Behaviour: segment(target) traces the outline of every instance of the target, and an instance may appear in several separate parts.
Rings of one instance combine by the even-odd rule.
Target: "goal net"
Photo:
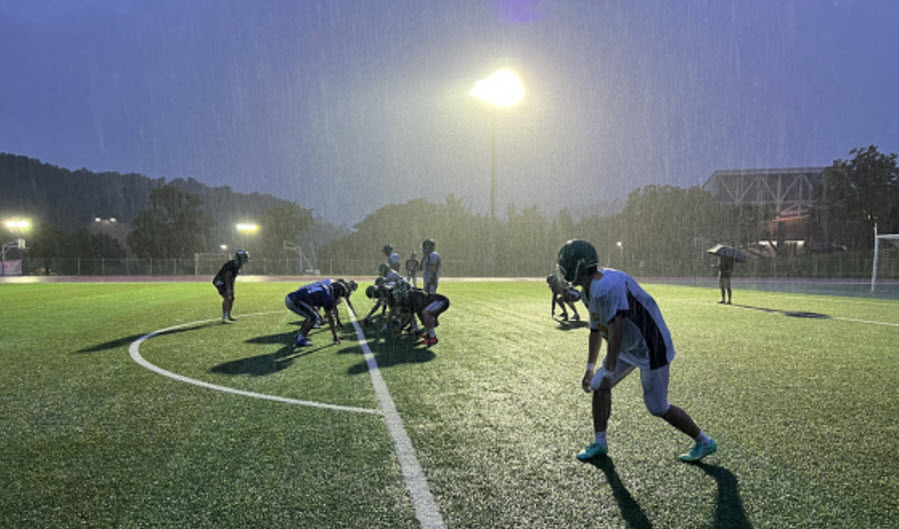
[[[897,253],[897,246],[899,246],[899,234],[880,234],[875,236],[875,242],[872,274],[871,283],[871,292],[875,291],[881,258],[885,256],[890,261],[895,261],[897,257],[890,255]]]

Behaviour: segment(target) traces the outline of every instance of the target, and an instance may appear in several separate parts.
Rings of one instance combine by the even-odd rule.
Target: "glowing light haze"
[[[30,156],[65,168],[142,173],[151,177],[191,177],[211,185],[227,185],[238,191],[270,193],[297,202],[330,221],[352,225],[382,205],[423,197],[440,201],[452,192],[481,214],[488,212],[492,109],[468,94],[475,82],[504,67],[519,73],[528,95],[510,111],[497,112],[497,211],[503,217],[509,202],[521,207],[536,204],[549,214],[570,203],[582,214],[585,206],[623,197],[644,184],[699,185],[716,169],[829,165],[853,148],[876,143],[882,152],[899,152],[899,70],[897,66],[899,2],[800,0],[765,1],[719,0],[578,1],[520,0],[424,0],[344,1],[0,0],[0,151]]]

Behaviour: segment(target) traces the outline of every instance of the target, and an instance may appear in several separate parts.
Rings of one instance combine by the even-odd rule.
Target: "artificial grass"
[[[582,326],[549,319],[549,290],[540,282],[444,282],[440,288],[453,302],[437,328],[440,344],[428,350],[409,337],[395,339],[377,334],[377,326],[364,329],[447,527],[889,527],[899,504],[896,407],[899,372],[898,328],[848,319],[899,324],[899,302],[737,291],[736,306],[717,306],[717,290],[663,285],[644,285],[657,298],[673,336],[678,355],[671,369],[670,401],[686,408],[721,448],[702,465],[683,465],[674,460],[692,442],[644,410],[636,373],[614,389],[609,459],[582,465],[572,456],[591,440],[590,397],[580,390],[588,333]],[[128,344],[150,331],[218,316],[219,299],[210,285],[182,283],[0,285],[0,355],[3,464],[0,468],[0,527],[162,527],[417,527],[417,522],[381,416],[303,407],[225,394],[184,384],[143,369],[128,357]],[[151,363],[186,376],[239,389],[346,406],[378,407],[348,315],[340,332],[343,344],[331,346],[328,328],[313,332],[314,348],[293,350],[296,318],[283,307],[283,295],[296,286],[283,283],[238,284],[234,326],[198,325],[145,341],[140,352]],[[363,315],[372,305],[357,294],[353,302]]]

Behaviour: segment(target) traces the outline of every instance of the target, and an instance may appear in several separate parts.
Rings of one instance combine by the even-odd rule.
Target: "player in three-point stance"
[[[214,277],[212,282],[223,299],[222,306],[222,323],[224,324],[232,322],[237,320],[231,314],[233,303],[235,298],[234,291],[235,280],[242,266],[248,262],[249,258],[249,254],[243,250],[238,250],[235,255],[235,258],[230,260],[225,263]]]
[[[582,288],[584,302],[588,310],[590,329],[587,366],[582,381],[584,392],[593,391],[592,408],[595,441],[577,455],[578,460],[585,461],[608,453],[606,434],[611,408],[611,389],[634,369],[639,367],[645,405],[650,413],[661,418],[693,439],[695,443],[690,452],[679,456],[679,460],[686,462],[698,461],[718,450],[716,442],[701,430],[686,411],[668,402],[669,369],[675,353],[670,334],[654,299],[639,286],[635,280],[625,273],[610,268],[598,268],[598,258],[594,246],[585,240],[570,240],[561,247],[558,254],[558,267],[567,281]],[[606,356],[598,371],[595,366],[603,337],[607,340]]]
[[[566,303],[574,313],[573,320],[579,321],[580,319],[575,303],[581,300],[581,294],[574,288],[554,274],[550,274],[546,279],[548,285],[552,293],[552,300],[551,317],[554,318],[556,306],[560,306],[562,313],[562,319],[567,322],[568,316],[565,305]]]
[[[325,279],[320,281],[302,286],[298,290],[287,295],[285,299],[285,304],[288,309],[305,319],[296,338],[296,346],[308,346],[313,344],[306,336],[319,319],[318,309],[324,309],[330,326],[334,343],[341,343],[336,333],[334,314],[336,305],[331,279]],[[343,289],[342,285],[338,290]]]

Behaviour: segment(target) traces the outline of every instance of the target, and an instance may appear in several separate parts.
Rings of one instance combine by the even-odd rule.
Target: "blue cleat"
[[[710,455],[716,452],[718,447],[714,439],[710,439],[709,443],[705,445],[698,443],[696,443],[689,453],[680,455],[678,459],[683,462],[697,462]]]
[[[581,461],[588,461],[599,456],[606,456],[608,452],[608,445],[602,445],[594,442],[576,455],[576,458]]]
[[[312,342],[308,340],[305,336],[301,335],[299,335],[296,340],[296,342],[295,342],[297,346],[311,346]]]

